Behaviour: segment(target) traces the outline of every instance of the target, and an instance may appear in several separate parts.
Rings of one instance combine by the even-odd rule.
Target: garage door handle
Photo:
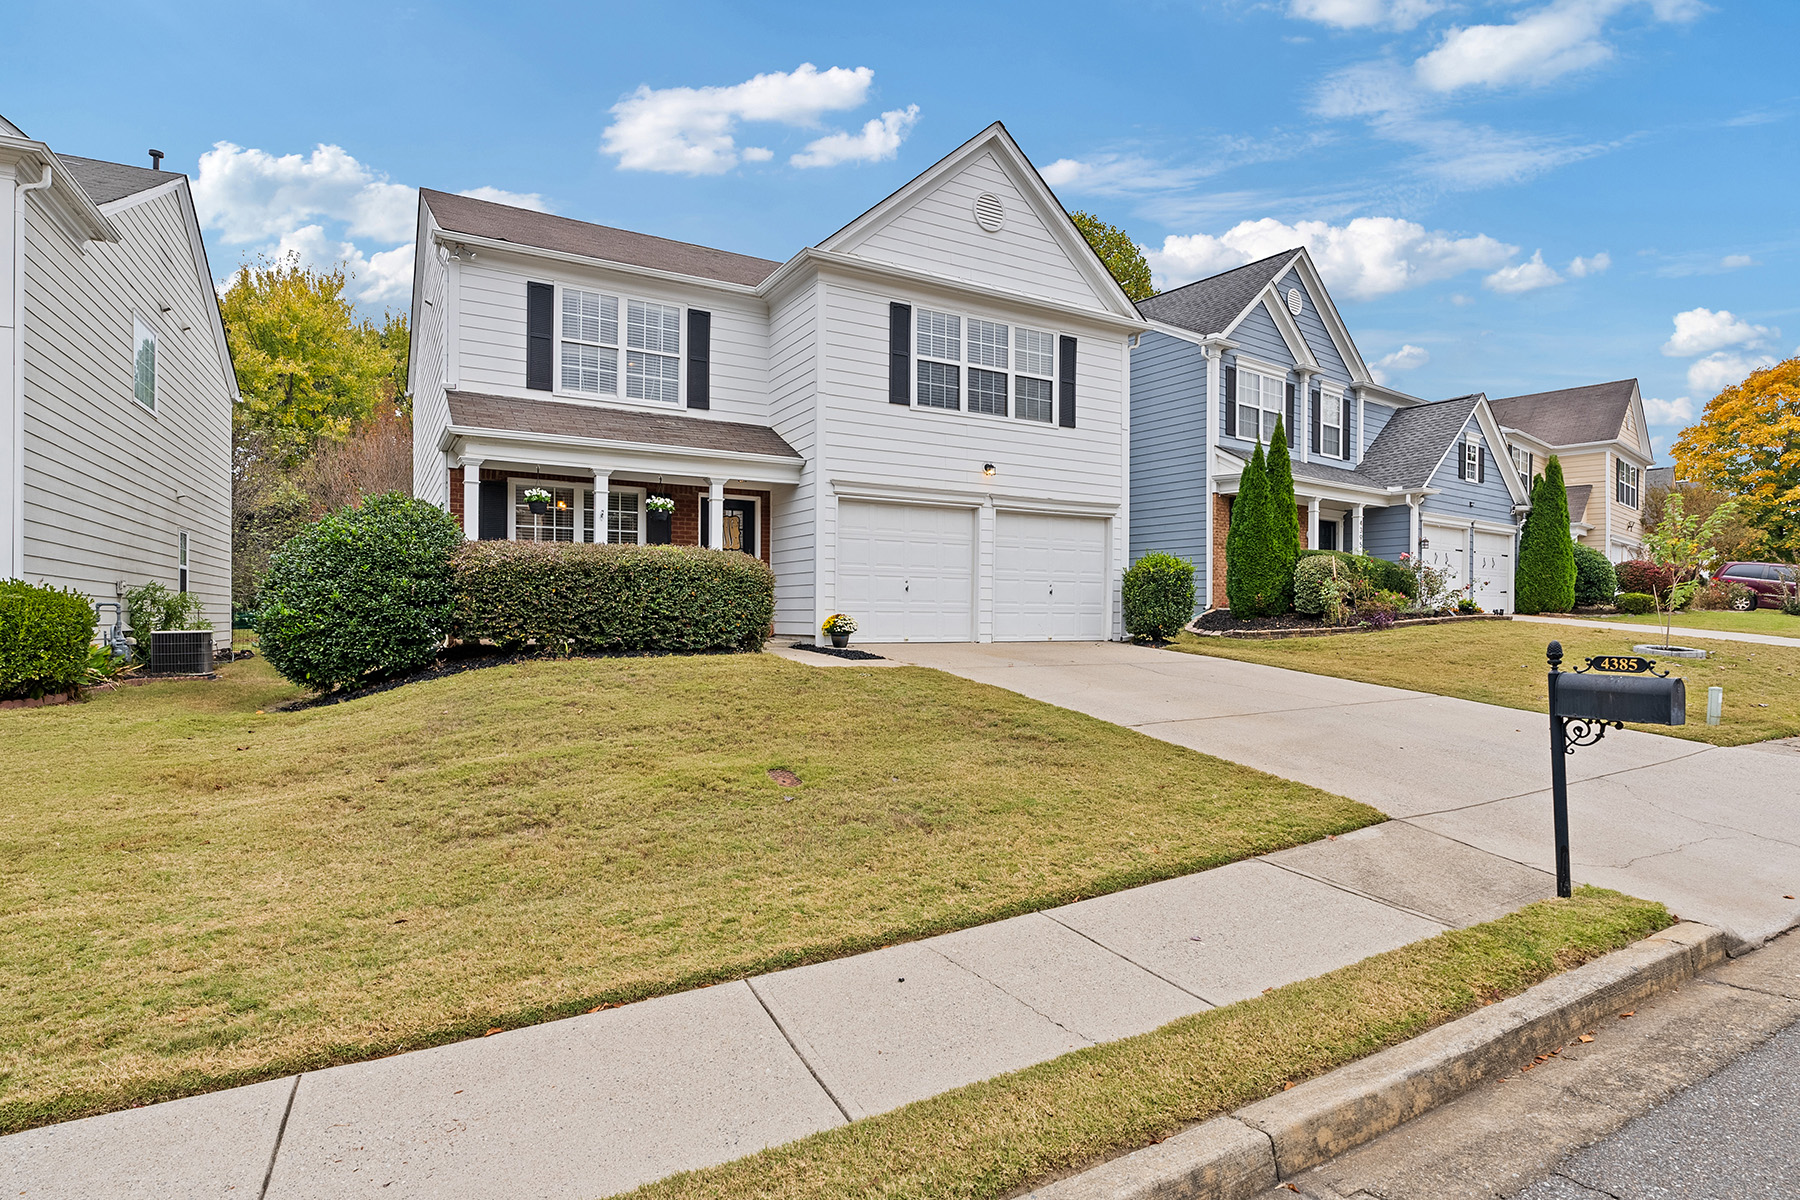
[[[910,581],[903,581],[903,591],[910,591]]]

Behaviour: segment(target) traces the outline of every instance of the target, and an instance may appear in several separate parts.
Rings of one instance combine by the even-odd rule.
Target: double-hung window
[[[1462,447],[1463,461],[1462,478],[1469,481],[1477,481],[1482,478],[1481,463],[1481,444],[1474,434],[1469,434]]]
[[[568,486],[551,486],[531,481],[515,481],[514,537],[519,541],[554,542],[574,542],[577,499],[576,489]],[[535,488],[549,492],[551,497],[543,514],[533,513],[525,492]]]
[[[1535,462],[1532,452],[1518,445],[1512,445],[1509,449],[1511,461],[1521,480],[1529,485],[1533,477]]]
[[[1048,423],[1054,420],[1053,386],[1056,341],[1054,334],[1022,327],[1015,330],[1017,343],[1014,362],[1015,414],[1019,419]]]
[[[1009,407],[1008,370],[1009,364],[1009,326],[971,317],[968,321],[967,355],[969,364],[968,387],[968,411],[1006,417]]]
[[[627,304],[627,398],[674,404],[679,401],[680,354],[680,307],[630,299]]]
[[[190,536],[188,532],[182,530],[178,535],[178,592],[185,595],[189,590],[189,546]]]
[[[1320,452],[1330,458],[1344,458],[1343,404],[1342,393],[1323,387],[1319,393],[1320,417]]]
[[[608,493],[607,541],[617,544],[639,544],[642,540],[642,496],[638,491],[616,490]]]
[[[1633,509],[1639,507],[1640,475],[1639,468],[1621,459],[1616,462],[1616,501]]]
[[[1285,401],[1285,380],[1241,364],[1237,369],[1236,395],[1238,412],[1237,421],[1237,436],[1249,440],[1272,441],[1274,430]]]
[[[962,355],[962,320],[955,315],[919,308],[916,320],[917,386],[916,400],[919,405],[952,410],[960,408],[960,362]]]
[[[617,395],[618,389],[618,297],[572,288],[564,288],[562,296],[561,388],[567,392]]]

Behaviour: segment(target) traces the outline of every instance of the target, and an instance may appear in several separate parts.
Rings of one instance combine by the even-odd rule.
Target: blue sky
[[[822,238],[994,119],[1002,119],[1066,202],[1122,225],[1148,250],[1160,284],[1178,284],[1304,241],[1311,248],[1365,357],[1396,387],[1434,398],[1480,389],[1495,397],[1628,376],[1641,378],[1660,452],[1721,384],[1800,346],[1799,82],[1792,71],[1800,8],[1789,0],[1561,0],[1519,4],[1448,0],[1193,0],[1189,3],[857,6],[632,5],[114,4],[34,4],[9,16],[19,46],[0,81],[0,112],[59,151],[138,163],[151,145],[195,178],[215,273],[284,245],[318,261],[348,258],[366,307],[405,306],[414,186],[477,192],[577,217],[780,259]]]

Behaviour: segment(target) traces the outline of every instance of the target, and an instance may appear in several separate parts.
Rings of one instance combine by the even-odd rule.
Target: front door
[[[756,501],[727,498],[723,502],[723,549],[739,551],[754,556],[758,555],[757,536]],[[702,546],[710,545],[710,504],[703,495],[701,501],[700,542]]]

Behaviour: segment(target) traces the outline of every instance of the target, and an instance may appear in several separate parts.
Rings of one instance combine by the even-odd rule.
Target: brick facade
[[[1215,493],[1212,499],[1211,559],[1212,595],[1215,606],[1223,607],[1226,603],[1227,558],[1226,551],[1232,505],[1235,497]],[[1307,548],[1308,532],[1307,510],[1304,505],[1296,504],[1296,515],[1302,548]]]

